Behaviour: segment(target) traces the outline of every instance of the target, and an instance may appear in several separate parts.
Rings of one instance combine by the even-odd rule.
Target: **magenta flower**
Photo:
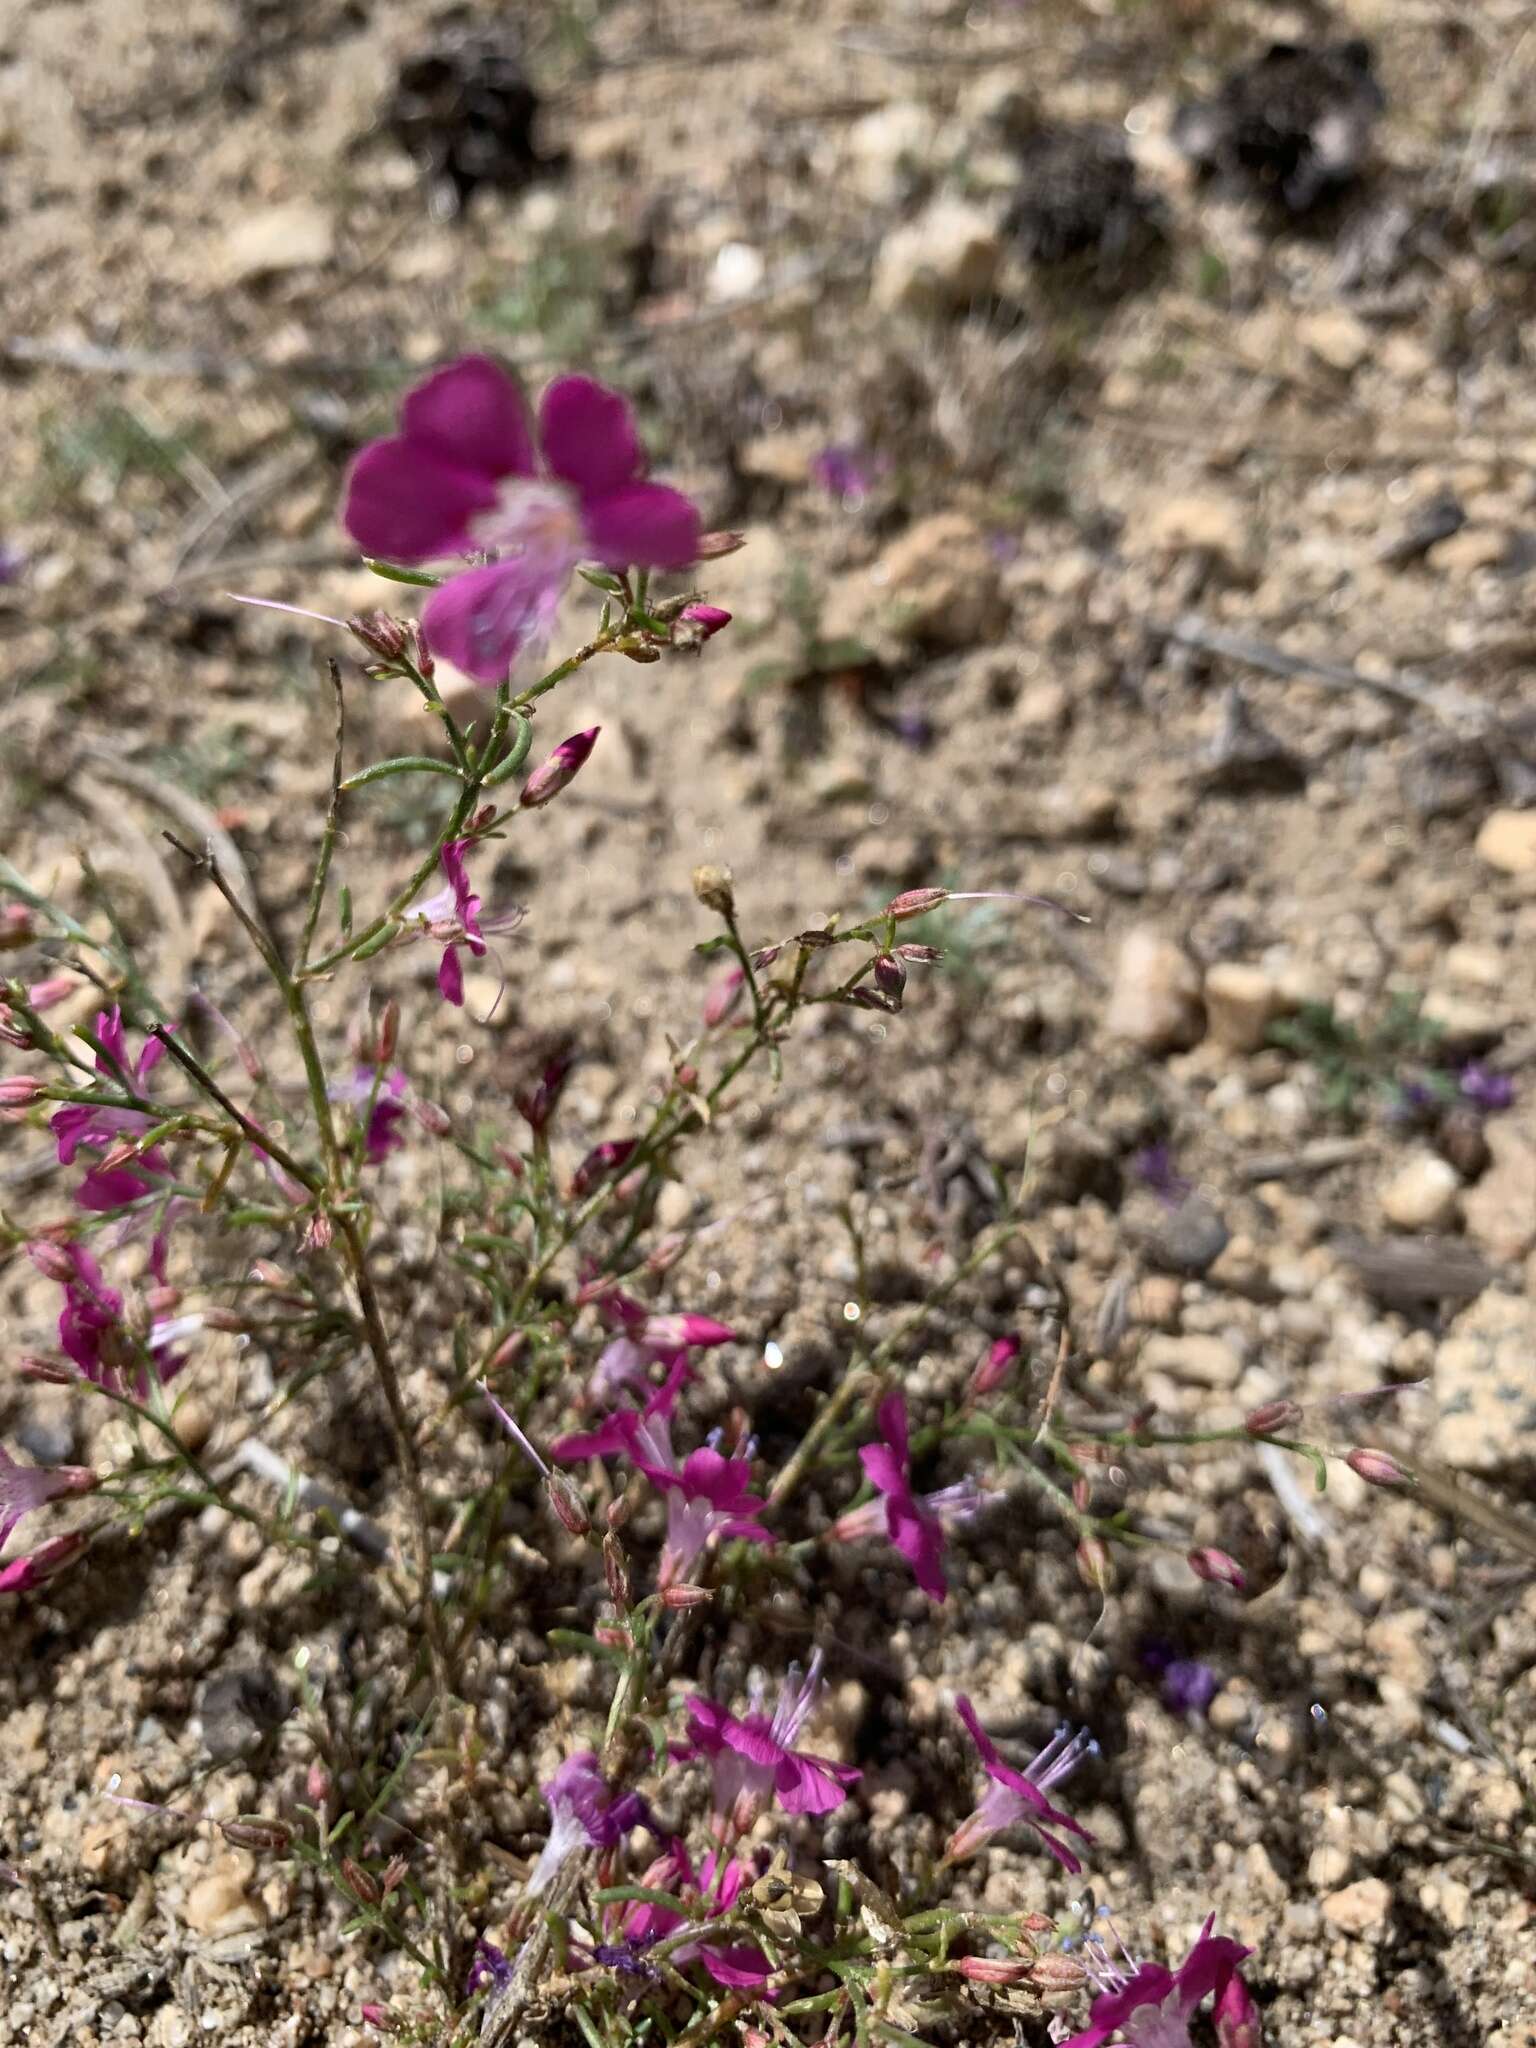
[[[404,399],[398,436],[368,444],[352,466],[342,521],[365,553],[410,563],[488,551],[495,559],[452,576],[428,601],[421,620],[430,648],[482,684],[502,681],[521,652],[546,641],[568,579],[583,559],[615,568],[675,569],[695,559],[701,530],[697,509],[670,487],[647,482],[631,409],[622,396],[583,376],[561,377],[542,394],[536,437],[519,387],[498,365],[484,356],[467,356],[431,376]]]
[[[1235,1969],[1217,1998],[1213,2010],[1219,2048],[1263,2048],[1263,2025],[1255,2002],[1241,1975]]]
[[[581,1199],[601,1182],[622,1171],[637,1148],[638,1139],[606,1140],[591,1149],[578,1166],[572,1178],[570,1192],[573,1198]]]
[[[841,1804],[862,1774],[856,1769],[791,1747],[819,1697],[822,1654],[818,1649],[805,1676],[794,1666],[782,1683],[779,1700],[771,1719],[762,1709],[760,1689],[755,1688],[753,1709],[740,1719],[706,1697],[694,1694],[688,1702],[689,1744],[680,1752],[680,1760],[704,1755],[711,1760],[714,1810],[720,1830],[744,1834],[775,1795],[786,1813],[828,1813]]]
[[[87,1531],[75,1531],[52,1539],[33,1552],[0,1566],[0,1594],[28,1592],[67,1567],[83,1549],[89,1540]]]
[[[585,763],[602,728],[594,727],[571,736],[559,744],[545,761],[529,776],[520,793],[521,808],[539,808],[552,801],[571,781]]]
[[[24,1518],[54,1499],[92,1491],[98,1483],[95,1473],[87,1468],[64,1466],[47,1469],[19,1466],[0,1445],[0,1551]]]
[[[1252,1952],[1229,1938],[1212,1935],[1213,1916],[1209,1918],[1185,1961],[1174,1972],[1157,1963],[1138,1963],[1121,1947],[1121,1961],[1112,1961],[1101,1937],[1088,1941],[1081,1959],[1099,1993],[1092,2003],[1089,2026],[1070,2037],[1063,2048],[1098,2048],[1115,2033],[1130,2048],[1190,2048],[1189,2021],[1204,1998],[1213,1993],[1221,2003],[1242,1961]]]
[[[638,1792],[618,1794],[603,1776],[595,1751],[585,1750],[573,1753],[540,1789],[552,1815],[550,1833],[526,1885],[529,1896],[536,1896],[546,1889],[570,1855],[585,1846],[612,1847],[637,1825],[650,1825],[649,1807]]]
[[[594,1430],[560,1438],[550,1448],[550,1457],[560,1464],[621,1454],[636,1462],[641,1455],[659,1466],[676,1464],[670,1441],[670,1420],[679,1394],[692,1374],[685,1350],[672,1355],[665,1380],[652,1389],[648,1369],[655,1355],[629,1337],[618,1337],[603,1350],[589,1384],[588,1398],[597,1406],[623,1388],[635,1396],[637,1404],[612,1412]]]
[[[158,1120],[147,1112],[82,1102],[61,1107],[50,1119],[60,1165],[71,1166],[80,1147],[106,1154],[125,1139],[138,1138]],[[173,1177],[172,1166],[158,1145],[117,1167],[90,1166],[74,1197],[80,1207],[93,1211],[116,1209],[136,1202]],[[156,1038],[145,1039],[136,1060],[130,1061],[120,1007],[98,1014],[95,1023],[96,1036],[104,1051],[95,1057],[96,1070],[108,1080],[142,1096],[146,1079],[164,1055],[164,1045]]]
[[[941,1603],[948,1592],[941,1557],[947,1530],[972,1518],[990,1498],[972,1479],[924,1496],[915,1495],[911,1486],[911,1464],[905,1400],[900,1393],[891,1393],[880,1403],[876,1421],[884,1442],[860,1447],[859,1456],[867,1477],[883,1497],[848,1511],[833,1527],[834,1540],[849,1542],[883,1532],[911,1566],[919,1589]]]
[[[946,1848],[945,1862],[960,1862],[975,1854],[995,1835],[1022,1822],[1035,1830],[1051,1853],[1073,1875],[1081,1870],[1079,1859],[1052,1831],[1064,1829],[1085,1842],[1094,1839],[1085,1829],[1049,1802],[1045,1793],[1071,1775],[1085,1756],[1098,1752],[1086,1729],[1071,1737],[1065,1725],[1022,1772],[1005,1763],[981,1725],[967,1697],[956,1698],[956,1709],[977,1749],[991,1783],[975,1811],[952,1836]]]
[[[746,1863],[733,1859],[725,1865],[716,1884],[717,1852],[706,1852],[696,1878],[685,1845],[676,1837],[645,1872],[641,1883],[650,1890],[695,1891],[706,1900],[706,1918],[718,1918],[732,1910],[752,1874]],[[698,1942],[684,1942],[668,1951],[668,1960],[677,1968],[697,1959],[716,1982],[732,1987],[753,1988],[765,1983],[772,1969],[762,1951],[751,1945],[730,1945],[701,1938]],[[637,1952],[691,1924],[684,1912],[649,1901],[631,1903],[623,1915],[621,1930],[626,1946]]]
[[[369,1164],[377,1165],[405,1143],[405,1133],[398,1128],[407,1114],[405,1098],[409,1079],[403,1070],[396,1068],[382,1070],[371,1065],[359,1063],[350,1082],[335,1084],[329,1092],[331,1100],[342,1102],[368,1114],[364,1134],[364,1159]]]
[[[486,932],[496,935],[509,932],[520,924],[526,912],[518,905],[484,913],[481,897],[471,889],[465,856],[473,841],[458,838],[444,845],[439,856],[448,882],[442,890],[415,905],[412,914],[429,937],[445,946],[438,972],[438,987],[443,999],[455,1006],[463,1006],[464,984],[458,949],[463,945],[476,959],[487,954]]]
[[[668,1523],[658,1574],[659,1590],[690,1582],[704,1552],[717,1542],[735,1539],[771,1545],[776,1539],[758,1518],[764,1500],[749,1493],[748,1453],[745,1445],[728,1457],[711,1444],[693,1450],[678,1464],[672,1451],[666,1417],[658,1416],[650,1424],[632,1428],[627,1448],[632,1462],[667,1497]]]
[[[116,1394],[131,1388],[139,1400],[148,1399],[151,1383],[150,1366],[159,1385],[167,1385],[187,1363],[181,1340],[201,1327],[202,1319],[196,1315],[153,1322],[143,1348],[134,1343],[125,1324],[123,1295],[107,1285],[98,1262],[84,1246],[74,1243],[57,1247],[74,1270],[64,1282],[65,1300],[58,1324],[60,1345],[83,1379]]]

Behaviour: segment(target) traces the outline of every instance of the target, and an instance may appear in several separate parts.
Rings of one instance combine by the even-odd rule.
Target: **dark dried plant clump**
[[[511,193],[562,168],[562,157],[543,154],[536,140],[542,100],[527,76],[517,35],[506,25],[479,27],[453,19],[439,26],[429,43],[402,60],[384,118],[388,130],[421,167],[431,185],[434,201],[447,215],[459,214],[483,185]]]
[[[1100,288],[1122,291],[1147,278],[1166,244],[1159,208],[1141,184],[1122,137],[1111,128],[1037,122],[1021,127],[1012,138],[1019,163],[1019,181],[1006,221],[1021,256],[1043,270],[1069,267]]]
[[[1220,176],[1276,202],[1293,214],[1306,214],[1358,181],[1369,160],[1373,128],[1386,100],[1375,75],[1371,46],[1361,38],[1310,49],[1286,42],[1271,43],[1258,57],[1233,68],[1211,100],[1182,107],[1175,123],[1175,139],[1205,176]]]

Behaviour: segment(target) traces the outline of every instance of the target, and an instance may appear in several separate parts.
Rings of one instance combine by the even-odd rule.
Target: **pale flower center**
[[[500,555],[519,555],[551,562],[576,560],[584,550],[584,532],[579,498],[572,488],[553,480],[512,477],[501,481],[496,506],[475,516],[468,529],[475,546]]]

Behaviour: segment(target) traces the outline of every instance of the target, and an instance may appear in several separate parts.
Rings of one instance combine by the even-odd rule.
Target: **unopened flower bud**
[[[411,1112],[418,1125],[430,1134],[439,1137],[447,1136],[452,1128],[451,1118],[441,1106],[431,1101],[418,1098],[411,1102]]]
[[[592,1632],[593,1639],[607,1648],[621,1650],[629,1650],[632,1646],[632,1639],[627,1629],[608,1623],[599,1623],[594,1625]]]
[[[293,1831],[281,1821],[260,1816],[243,1816],[234,1820],[217,1823],[221,1833],[233,1845],[257,1852],[279,1853],[288,1847]]]
[[[38,981],[28,988],[28,1002],[35,1011],[42,1013],[68,998],[81,984],[76,976],[62,973]]]
[[[616,1535],[611,1530],[603,1536],[602,1551],[605,1580],[609,1594],[618,1613],[622,1615],[628,1612],[631,1596],[631,1587],[624,1553]]]
[[[1029,1979],[1036,1965],[1027,1958],[1002,1958],[967,1956],[957,1960],[954,1967],[958,1974],[972,1982],[994,1985],[1012,1985]]]
[[[636,1148],[637,1139],[605,1141],[591,1150],[579,1165],[571,1182],[571,1195],[578,1199],[584,1196],[600,1181],[622,1170]]]
[[[377,2002],[363,2002],[358,2008],[360,2016],[364,2023],[382,2032],[394,2034],[401,2031],[401,2023],[387,2007]]]
[[[715,863],[705,863],[695,868],[692,875],[693,894],[700,903],[725,918],[734,917],[735,907],[733,876],[729,867]]]
[[[727,1020],[740,1003],[745,983],[745,972],[739,965],[730,965],[710,984],[701,1013],[705,1028],[713,1028]]]
[[[674,648],[696,652],[711,638],[731,622],[732,614],[722,608],[704,603],[693,603],[683,608],[672,629],[671,643]]]
[[[545,1482],[546,1492],[551,1508],[562,1525],[571,1535],[580,1537],[587,1534],[591,1526],[590,1517],[578,1489],[564,1474],[551,1470]]]
[[[0,1107],[16,1109],[28,1107],[43,1097],[45,1090],[42,1082],[31,1076],[13,1076],[0,1080]]]
[[[79,1369],[60,1360],[53,1360],[28,1353],[20,1359],[17,1369],[21,1377],[34,1383],[64,1386],[75,1385],[80,1377]]]
[[[1021,1353],[1022,1341],[1015,1333],[996,1340],[973,1375],[969,1391],[972,1400],[983,1398],[997,1390],[1009,1376]]]
[[[396,662],[405,654],[410,644],[410,637],[402,622],[381,609],[351,616],[346,622],[348,630],[372,653],[387,662]]]
[[[934,964],[943,958],[942,950],[932,945],[916,942],[905,942],[896,946],[895,951],[898,958],[916,964]]]
[[[1288,1398],[1277,1398],[1257,1406],[1244,1418],[1243,1427],[1246,1433],[1256,1438],[1264,1438],[1279,1435],[1290,1435],[1303,1419],[1303,1410],[1300,1404]]]
[[[383,1895],[387,1898],[401,1885],[409,1871],[409,1861],[403,1856],[396,1855],[388,1864],[381,1876],[380,1882]]]
[[[309,1221],[302,1240],[305,1250],[327,1250],[333,1241],[334,1227],[330,1216],[323,1212],[316,1212]]]
[[[539,808],[554,799],[570,782],[585,763],[602,728],[594,727],[565,739],[523,785],[520,800],[522,808]]]
[[[1047,1994],[1074,1991],[1084,1983],[1086,1974],[1081,1965],[1068,1955],[1056,1951],[1042,1955],[1030,1964],[1029,1981],[1038,1989]]]
[[[1050,1915],[1037,1911],[1033,1911],[1022,1916],[1019,1923],[1021,1932],[1030,1936],[1037,1936],[1053,1932],[1056,1924]]]
[[[391,997],[385,1004],[380,1016],[374,1064],[382,1065],[388,1063],[394,1055],[398,1043],[400,1019],[399,1003]]]
[[[630,1507],[627,1497],[621,1494],[610,1501],[605,1511],[605,1522],[609,1531],[616,1532],[628,1523],[630,1516]]]
[[[259,1258],[253,1262],[249,1272],[252,1281],[262,1286],[275,1289],[286,1289],[292,1286],[292,1276],[282,1267],[269,1259]]]
[[[330,1773],[322,1761],[317,1758],[311,1761],[306,1776],[306,1796],[314,1807],[322,1809],[330,1795],[332,1784]]]
[[[1392,1455],[1382,1450],[1366,1447],[1359,1447],[1350,1451],[1345,1460],[1350,1469],[1369,1484],[1386,1487],[1413,1484],[1412,1474]]]
[[[851,990],[847,999],[854,1006],[877,1011],[883,1014],[895,1014],[900,1006],[898,1001],[867,985],[860,985]]]
[[[694,547],[695,558],[699,560],[717,559],[734,553],[746,545],[746,535],[739,531],[721,530],[701,535]]]
[[[26,1593],[61,1572],[79,1555],[89,1540],[87,1531],[75,1531],[60,1536],[39,1546],[36,1551],[0,1565],[0,1592]]]
[[[1106,1595],[1114,1583],[1113,1563],[1107,1545],[1098,1537],[1085,1537],[1076,1547],[1075,1559],[1080,1576],[1089,1587]]]
[[[528,1340],[526,1332],[516,1330],[503,1340],[490,1360],[487,1369],[487,1376],[505,1371],[519,1360],[526,1349]]]
[[[887,996],[899,1004],[904,992],[907,978],[905,970],[897,958],[889,953],[882,953],[874,960],[873,973],[876,986]]]
[[[26,1246],[27,1253],[37,1270],[47,1278],[61,1284],[69,1284],[77,1276],[74,1263],[62,1246],[45,1241],[33,1241]]]
[[[382,1899],[382,1891],[376,1879],[352,1858],[343,1856],[340,1866],[343,1878],[348,1888],[359,1902],[369,1907],[378,1906]]]
[[[1219,2048],[1263,2048],[1263,2026],[1257,2007],[1248,1988],[1240,1976],[1233,1974],[1215,2005],[1213,2014]]]
[[[661,1605],[665,1608],[675,1610],[689,1609],[709,1603],[714,1597],[710,1589],[694,1584],[672,1584],[662,1590],[660,1596]]]
[[[1074,1507],[1081,1513],[1086,1511],[1092,1498],[1090,1483],[1086,1476],[1080,1474],[1072,1481],[1071,1496]]]
[[[1226,1552],[1211,1546],[1192,1548],[1187,1554],[1187,1562],[1196,1576],[1208,1583],[1223,1584],[1241,1592],[1246,1587],[1246,1575],[1235,1559]]]
[[[947,888],[929,886],[911,889],[898,894],[885,908],[884,915],[898,922],[926,915],[947,901],[951,893]]]
[[[201,1311],[202,1326],[212,1330],[233,1334],[243,1333],[247,1328],[247,1319],[236,1311],[214,1306]]]

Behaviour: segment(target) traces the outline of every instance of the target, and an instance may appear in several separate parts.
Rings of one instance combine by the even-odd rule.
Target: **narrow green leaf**
[[[415,570],[365,555],[363,559],[365,567],[382,579],[405,585],[432,588],[438,587],[445,579],[437,574]]]
[[[342,791],[350,791],[386,778],[412,772],[422,772],[446,775],[459,780],[459,770],[453,763],[422,755],[390,758],[370,765],[347,778],[341,785]]]

